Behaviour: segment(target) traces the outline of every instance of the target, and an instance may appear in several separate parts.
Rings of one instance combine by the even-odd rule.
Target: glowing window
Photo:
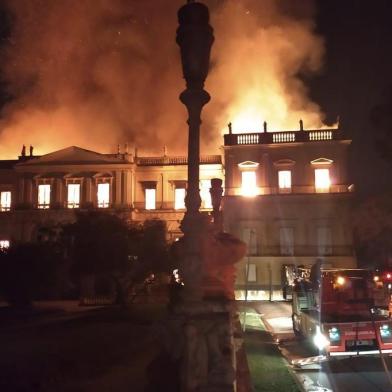
[[[11,192],[9,191],[5,191],[0,193],[0,211],[9,211],[11,206]]]
[[[328,191],[329,188],[331,184],[330,180],[329,169],[325,168],[321,169],[315,169],[315,185],[316,191]]]
[[[156,189],[154,188],[146,188],[145,191],[145,209],[149,210],[153,210],[156,209]]]
[[[68,208],[79,208],[80,204],[80,184],[68,184],[67,204]]]
[[[186,192],[185,188],[176,188],[175,191],[175,204],[174,208],[177,210],[178,209],[185,209],[185,198]]]
[[[246,271],[246,281],[249,282],[256,282],[257,280],[257,275],[256,264],[251,263],[253,264],[248,264],[247,263],[245,273]]]
[[[109,207],[110,197],[110,184],[108,183],[99,183],[97,187],[97,202],[98,208],[107,208]]]
[[[10,245],[10,241],[8,240],[0,240],[0,248],[1,250],[6,249],[8,249]]]
[[[201,208],[206,209],[212,209],[212,203],[210,191],[211,185],[211,181],[209,180],[204,180],[204,179],[200,181],[200,190],[201,204]]]
[[[242,171],[242,175],[241,194],[244,196],[251,197],[256,195],[257,193],[256,178],[256,172],[254,171]]]
[[[39,184],[38,187],[38,208],[45,209],[49,208],[50,206],[50,201],[51,185],[49,184]]]
[[[278,176],[279,188],[281,190],[290,190],[291,188],[291,171],[289,170],[282,170],[278,172]]]

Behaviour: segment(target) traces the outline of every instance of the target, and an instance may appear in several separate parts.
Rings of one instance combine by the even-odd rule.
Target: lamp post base
[[[235,366],[234,337],[234,304],[229,301],[220,301],[185,302],[177,306],[173,311],[167,330],[171,331],[169,339],[171,343],[170,353],[177,355],[177,363],[179,363],[180,385],[181,392],[234,392],[236,375]]]

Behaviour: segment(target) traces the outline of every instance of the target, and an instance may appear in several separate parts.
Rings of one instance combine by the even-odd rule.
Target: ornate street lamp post
[[[185,285],[185,298],[189,300],[200,300],[202,296],[202,276],[199,238],[203,228],[203,218],[199,211],[201,203],[199,188],[200,134],[201,112],[204,105],[209,102],[210,96],[204,89],[204,83],[208,73],[211,47],[214,41],[213,30],[209,23],[209,10],[203,3],[189,1],[178,12],[179,26],[177,32],[177,42],[180,47],[183,72],[183,76],[186,81],[186,89],[180,94],[180,100],[186,107],[188,111],[189,136],[188,143],[188,185],[187,194],[185,199],[186,211],[181,227],[184,234],[185,259],[182,274]]]
[[[210,96],[204,89],[204,83],[208,73],[211,47],[214,41],[213,30],[209,23],[209,12],[207,7],[201,3],[189,0],[178,12],[179,26],[177,32],[177,42],[180,47],[183,72],[187,88],[180,94],[180,99],[188,111],[189,136],[188,147],[188,188],[185,200],[186,212],[181,227],[184,235],[178,244],[180,259],[180,272],[184,284],[180,301],[174,306],[168,326],[169,342],[177,342],[176,350],[171,343],[173,357],[179,365],[180,385],[181,392],[233,392],[235,388],[235,352],[232,303],[232,285],[225,283],[233,281],[233,264],[243,256],[242,244],[223,232],[218,239],[218,232],[222,231],[220,204],[222,193],[222,181],[216,178],[212,182],[212,190],[214,226],[209,223],[199,210],[201,203],[199,188],[200,135],[201,113],[204,105],[209,102]]]

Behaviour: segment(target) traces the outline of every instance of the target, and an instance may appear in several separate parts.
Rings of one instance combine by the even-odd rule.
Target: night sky
[[[351,173],[359,191],[370,192],[385,188],[391,181],[390,164],[379,158],[379,153],[374,147],[374,136],[377,131],[370,121],[370,112],[374,106],[384,102],[386,90],[392,85],[392,25],[391,21],[392,9],[392,2],[387,0],[366,1],[362,0],[317,0],[317,30],[326,39],[326,59],[324,68],[321,74],[309,83],[313,99],[320,104],[329,117],[333,119],[340,115],[342,128],[353,138],[351,161]]]
[[[388,87],[392,85],[392,57],[391,52],[392,44],[392,2],[387,0],[315,0],[317,32],[325,39],[326,52],[324,66],[320,73],[306,81],[312,99],[319,104],[327,115],[327,119],[332,123],[339,114],[341,126],[353,140],[351,159],[351,174],[358,190],[367,193],[385,188],[391,182],[390,163],[383,161],[373,142],[376,130],[370,121],[370,113],[374,106],[385,100],[384,95]],[[0,36],[3,41],[7,36],[10,25],[6,14],[0,9]],[[2,84],[0,84],[0,104],[11,97],[6,95]]]

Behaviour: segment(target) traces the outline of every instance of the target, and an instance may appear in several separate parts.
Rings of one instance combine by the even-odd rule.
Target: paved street
[[[385,392],[392,390],[392,385],[389,384],[388,378],[383,368],[381,359],[377,356],[340,359],[334,359],[330,361],[322,363],[312,363],[300,369],[293,368],[295,375],[306,392],[319,392],[323,391],[346,392],[376,391]],[[279,347],[282,353],[290,364],[294,360],[298,360],[316,356],[317,354],[308,343],[295,337],[291,327],[291,304],[283,302],[255,302],[251,304],[259,313],[265,324],[274,337],[275,341],[279,341]],[[391,357],[387,357],[386,362],[388,369],[392,370],[392,362]]]

